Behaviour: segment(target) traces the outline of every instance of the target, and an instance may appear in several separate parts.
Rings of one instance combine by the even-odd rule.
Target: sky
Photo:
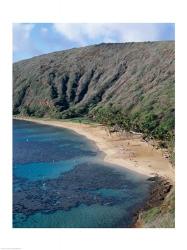
[[[111,43],[155,41],[171,40],[175,40],[175,26],[171,23],[101,23],[103,24],[95,23],[75,23],[77,24],[69,23],[15,23],[13,26],[13,61],[15,62],[35,56],[52,52],[95,44],[104,43]]]

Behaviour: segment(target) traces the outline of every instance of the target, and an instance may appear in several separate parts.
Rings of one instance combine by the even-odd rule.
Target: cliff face
[[[145,43],[104,44],[103,44],[47,54],[18,62],[13,64],[13,104],[14,114],[20,113],[39,116],[49,116],[58,115],[59,117],[78,116],[89,113],[95,106],[105,106],[109,105],[121,108],[127,114],[143,113],[151,111],[162,119],[166,117],[174,116],[174,42],[147,42]]]

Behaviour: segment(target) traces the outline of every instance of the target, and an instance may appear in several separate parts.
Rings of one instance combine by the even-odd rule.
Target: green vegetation
[[[170,117],[163,117],[153,113],[153,111],[142,113],[138,112],[134,113],[126,113],[120,108],[110,105],[111,106],[97,107],[90,111],[89,116],[91,118],[95,121],[99,123],[103,124],[108,127],[114,129],[114,131],[128,131],[132,130],[136,132],[142,132],[145,138],[155,139],[159,140],[160,147],[168,147],[171,155],[171,159],[174,160],[174,114]]]
[[[140,214],[140,220],[143,225],[142,224],[143,227],[156,228],[171,228],[175,227],[175,196],[174,189],[172,189],[165,199],[163,203],[159,206],[148,209],[150,210],[145,211]]]
[[[97,107],[91,110],[88,116],[97,122],[109,127],[110,128],[114,128],[114,127],[118,130],[124,130],[129,131],[131,126],[130,125],[130,119],[125,115],[121,109],[114,107],[107,107],[103,106],[105,107]]]
[[[49,108],[50,107],[39,105],[33,105],[31,106],[27,105],[23,107],[21,111],[21,114],[25,116],[34,116],[40,118],[44,116],[47,110],[48,112]]]

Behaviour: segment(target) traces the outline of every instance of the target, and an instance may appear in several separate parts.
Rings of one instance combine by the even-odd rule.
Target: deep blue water
[[[128,227],[132,221],[134,213],[147,197],[149,188],[149,184],[145,176],[139,175],[131,171],[107,164],[102,161],[102,155],[94,144],[83,137],[75,133],[70,130],[23,121],[13,120],[13,226],[20,228],[44,227],[51,228],[58,227],[63,228],[82,227],[86,228],[119,227]]]

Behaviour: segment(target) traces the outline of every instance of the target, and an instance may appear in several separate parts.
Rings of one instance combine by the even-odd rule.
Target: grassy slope
[[[139,218],[139,222],[142,227],[149,228],[174,228],[175,226],[175,196],[174,187],[168,194],[164,201],[163,202],[160,206],[154,207],[148,210],[141,213]]]

